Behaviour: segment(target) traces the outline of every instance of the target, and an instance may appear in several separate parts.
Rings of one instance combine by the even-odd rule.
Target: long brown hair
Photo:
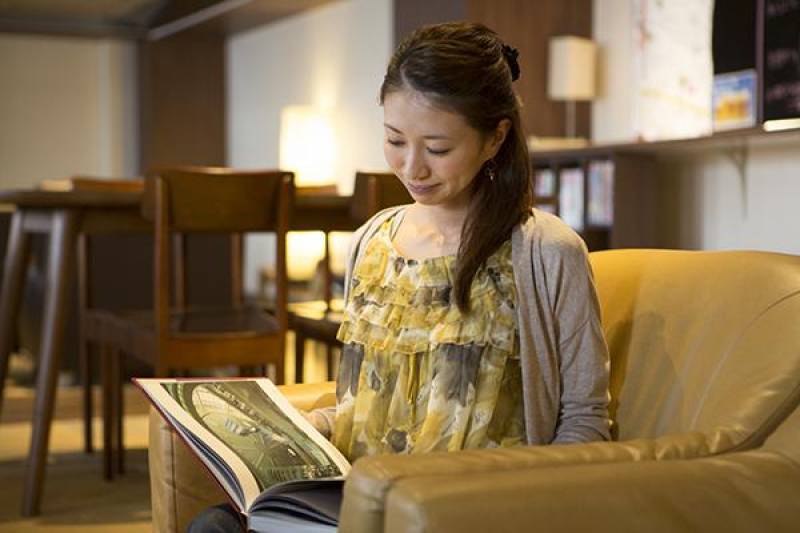
[[[509,119],[511,126],[502,145],[493,160],[495,167],[493,181],[489,176],[488,161],[472,181],[470,206],[461,234],[453,292],[456,303],[462,312],[468,312],[471,283],[477,272],[489,257],[510,237],[512,229],[526,217],[532,204],[530,188],[530,163],[520,119],[520,102],[512,87],[512,70],[515,79],[519,72],[516,63],[516,52],[505,46],[495,32],[480,24],[460,22],[426,26],[417,29],[400,44],[389,63],[380,92],[381,106],[389,93],[404,90],[412,90],[421,93],[436,107],[463,115],[469,125],[485,136],[494,132],[502,119]]]

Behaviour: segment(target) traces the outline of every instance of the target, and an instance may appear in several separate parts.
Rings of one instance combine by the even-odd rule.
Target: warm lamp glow
[[[308,280],[313,277],[317,264],[324,256],[324,233],[315,231],[313,232],[289,232],[287,236],[287,273],[290,280]]]
[[[288,106],[282,110],[280,132],[280,169],[295,172],[295,183],[298,187],[328,185],[335,181],[333,176],[336,152],[336,143],[330,115],[310,106]]]
[[[336,152],[336,142],[330,114],[311,106],[289,106],[282,109],[280,129],[280,169],[295,172],[295,186],[302,187],[329,185],[335,182],[334,171]],[[288,277],[293,280],[307,280],[312,278],[319,260],[324,256],[324,234],[320,232],[289,232],[287,239],[287,263]]]

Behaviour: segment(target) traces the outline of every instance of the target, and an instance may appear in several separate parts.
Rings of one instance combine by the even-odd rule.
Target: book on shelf
[[[534,194],[535,198],[547,198],[555,196],[556,192],[556,178],[555,171],[551,168],[541,168],[534,171]]]
[[[587,225],[598,227],[610,227],[613,223],[614,163],[609,160],[594,160],[589,163],[588,172]]]
[[[562,168],[559,174],[559,208],[558,210],[560,218],[578,232],[584,231],[584,172],[582,168],[578,167]]]
[[[134,380],[157,410],[214,478],[240,513],[249,531],[288,530],[302,532],[336,531],[343,480],[351,468],[347,459],[298,412],[267,378],[191,379],[152,379]]]
[[[144,191],[144,182],[140,179],[108,179],[89,177],[70,177],[72,178],[54,179],[45,179],[39,182],[39,189],[43,191],[60,192],[81,191],[104,192],[131,192],[138,193]]]

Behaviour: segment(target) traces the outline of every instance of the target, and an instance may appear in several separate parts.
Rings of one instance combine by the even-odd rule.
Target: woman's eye
[[[429,148],[427,150],[430,154],[435,155],[444,155],[450,152],[451,149],[437,149],[439,150]]]
[[[387,139],[387,143],[393,146],[401,146],[405,143],[401,140],[399,140]]]

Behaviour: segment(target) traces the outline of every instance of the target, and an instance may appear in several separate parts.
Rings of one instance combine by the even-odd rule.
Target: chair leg
[[[82,233],[78,238],[78,288],[79,310],[79,329],[78,333],[79,351],[78,355],[79,363],[80,382],[82,388],[83,406],[84,442],[84,452],[90,455],[93,451],[93,434],[92,421],[93,413],[91,345],[87,339],[86,326],[86,315],[88,310],[90,298],[89,275],[89,258],[90,244],[88,235]]]
[[[124,474],[124,384],[122,379],[123,361],[121,352],[118,350],[114,350],[111,355],[113,362],[112,373],[113,371],[112,384],[114,388],[113,407],[113,414],[115,435],[114,452],[116,461],[116,471],[120,474]]]
[[[282,352],[281,355],[274,363],[275,373],[275,378],[274,383],[277,385],[283,385],[285,382],[285,361],[284,363],[285,356]]]
[[[100,352],[101,379],[102,399],[102,428],[103,444],[102,448],[103,470],[103,477],[107,480],[113,480],[114,475],[113,466],[114,445],[113,400],[114,395],[113,384],[114,373],[113,366],[113,351],[106,345],[102,345]]]
[[[90,454],[94,452],[93,443],[93,429],[92,425],[93,413],[92,378],[92,345],[84,339],[81,339],[79,349],[79,368],[81,381],[83,405],[84,445],[84,449],[85,453]]]

